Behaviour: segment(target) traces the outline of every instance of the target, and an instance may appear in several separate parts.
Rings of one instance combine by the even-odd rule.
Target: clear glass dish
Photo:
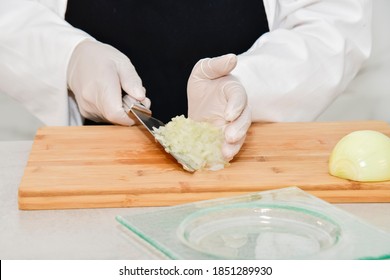
[[[317,198],[295,187],[249,194],[235,197],[203,201],[165,208],[142,214],[118,216],[117,220],[131,232],[136,239],[143,240],[146,247],[160,257],[171,259],[383,259],[390,258],[390,235],[363,222],[357,218],[324,201]]]
[[[180,224],[177,231],[178,237],[184,244],[196,250],[217,258],[237,259],[284,258],[288,259],[314,255],[321,251],[326,250],[336,245],[341,234],[341,230],[339,225],[325,216],[302,208],[271,204],[256,203],[242,203],[200,210],[186,217]]]

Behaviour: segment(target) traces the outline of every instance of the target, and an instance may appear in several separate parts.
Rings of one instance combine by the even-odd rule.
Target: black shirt
[[[129,57],[136,69],[143,82],[147,96],[151,99],[153,115],[165,122],[178,115],[187,114],[187,95],[186,91],[188,78],[196,62],[201,58],[218,56],[229,53],[239,54],[248,50],[255,41],[264,33],[268,31],[268,26],[262,0],[113,0],[69,0],[65,19],[72,25],[85,31],[98,40],[114,46]]]

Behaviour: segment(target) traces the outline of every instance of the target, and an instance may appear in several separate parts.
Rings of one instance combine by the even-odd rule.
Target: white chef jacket
[[[367,0],[264,0],[265,7],[270,31],[259,38],[247,52],[239,54],[238,65],[232,72],[242,83],[246,90],[254,121],[313,121],[326,111],[329,107],[342,93],[361,68],[371,51],[371,1]],[[46,125],[82,125],[82,119],[73,98],[68,94],[66,73],[69,60],[76,45],[90,36],[81,30],[74,28],[64,21],[67,0],[0,0],[0,91],[11,96],[23,105]]]

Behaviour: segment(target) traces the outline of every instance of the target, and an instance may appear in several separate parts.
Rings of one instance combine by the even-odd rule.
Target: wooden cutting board
[[[372,129],[390,135],[390,126],[384,122],[364,122],[302,123],[257,123],[252,125],[248,133],[246,141],[240,152],[227,168],[219,171],[199,171],[195,173],[188,173],[168,154],[164,151],[142,127],[96,126],[72,127],[44,127],[37,132],[19,189],[19,209],[51,209],[146,206],[163,206],[219,197],[224,197],[291,186],[296,186],[329,202],[390,202],[390,182],[360,183],[337,178],[328,174],[328,158],[333,147],[343,136],[352,131],[364,129]]]

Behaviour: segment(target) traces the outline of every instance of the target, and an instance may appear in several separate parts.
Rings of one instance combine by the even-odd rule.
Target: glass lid
[[[195,202],[171,207],[166,207],[140,214],[117,216],[117,221],[127,229],[132,239],[140,240],[145,247],[160,258],[177,259],[386,259],[390,258],[390,234],[380,230],[360,220],[356,217],[296,187],[291,187],[282,189],[246,194],[240,196]]]

